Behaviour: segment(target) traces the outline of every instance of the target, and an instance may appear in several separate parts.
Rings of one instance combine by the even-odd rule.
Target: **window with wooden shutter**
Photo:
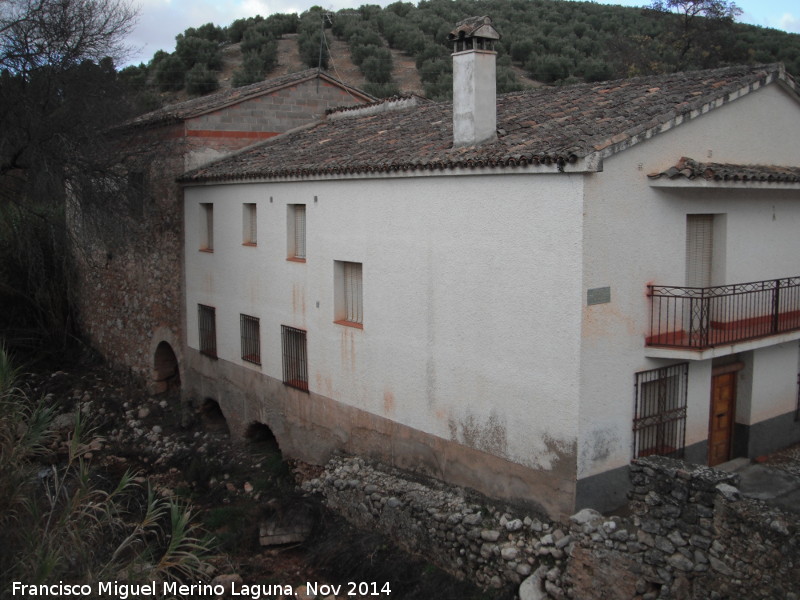
[[[201,225],[200,234],[201,238],[200,249],[209,252],[213,251],[214,246],[213,227],[213,203],[201,203]]]
[[[687,215],[686,238],[686,287],[710,287],[712,283],[712,267],[713,245],[714,215],[704,214]]]
[[[299,261],[304,261],[306,257],[306,206],[302,204],[289,205],[289,229],[288,233],[289,249],[288,255],[290,259],[296,259]]]
[[[243,206],[243,245],[257,245],[257,205],[254,203],[245,203]]]
[[[334,321],[339,324],[362,327],[363,321],[362,263],[341,261],[334,261],[334,268],[335,284],[334,291],[335,295],[334,308]]]

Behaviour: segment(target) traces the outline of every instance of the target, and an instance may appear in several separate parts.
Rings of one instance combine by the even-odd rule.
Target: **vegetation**
[[[117,482],[111,482],[90,468],[89,452],[97,440],[81,412],[76,410],[73,426],[63,456],[53,452],[59,441],[53,427],[54,408],[44,401],[31,398],[17,386],[17,373],[5,349],[0,346],[0,547],[15,549],[0,553],[0,589],[9,590],[13,581],[29,584],[87,584],[96,592],[98,581],[124,581],[128,583],[147,583],[153,581],[194,582],[207,572],[212,542],[201,534],[190,508],[175,501],[157,498],[150,488],[144,490],[135,483],[133,473],[127,472]]]
[[[416,5],[410,2],[396,2],[383,8],[368,4],[327,14],[318,5],[300,15],[279,14],[240,19],[223,28],[208,24],[195,30],[191,28],[177,37],[183,48],[172,55],[181,57],[182,63],[173,61],[161,67],[164,57],[154,56],[148,68],[160,89],[180,89],[193,60],[215,72],[214,50],[227,43],[242,43],[243,63],[234,76],[234,85],[242,85],[264,79],[275,66],[275,43],[283,34],[296,33],[300,55],[305,66],[329,68],[328,36],[332,35],[347,42],[353,62],[359,66],[366,80],[366,90],[378,95],[390,95],[399,91],[392,78],[392,48],[414,58],[426,95],[437,100],[451,95],[451,66],[447,35],[457,21],[469,16],[489,14],[503,37],[498,44],[498,91],[502,93],[522,87],[514,71],[521,68],[531,79],[550,84],[603,80],[615,78],[738,64],[784,62],[789,72],[800,73],[800,35],[734,22],[741,12],[734,3],[723,0],[655,0],[645,9],[560,0],[423,0]]]
[[[3,133],[0,143],[0,306],[0,325],[17,345],[48,347],[58,352],[77,333],[71,306],[73,279],[70,257],[67,222],[69,199],[81,194],[87,207],[103,205],[110,193],[119,193],[113,169],[115,162],[105,135],[109,128],[137,110],[135,100],[113,63],[126,55],[121,40],[131,28],[136,14],[125,1],[109,0],[9,0],[0,10],[0,128]]]

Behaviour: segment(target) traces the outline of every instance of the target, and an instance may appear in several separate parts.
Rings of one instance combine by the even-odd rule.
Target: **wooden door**
[[[709,436],[709,466],[714,466],[730,460],[731,455],[736,393],[736,371],[712,376]]]

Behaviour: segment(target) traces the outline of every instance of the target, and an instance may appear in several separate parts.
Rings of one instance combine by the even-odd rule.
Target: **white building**
[[[497,497],[525,502],[557,517],[589,505],[605,510],[623,503],[630,459],[651,453],[678,454],[693,462],[715,464],[736,456],[755,456],[800,440],[797,417],[800,323],[800,94],[780,65],[731,68],[514,93],[497,97],[496,138],[482,143],[452,137],[481,131],[482,114],[470,114],[477,127],[458,122],[465,108],[442,102],[383,111],[351,109],[185,175],[187,345],[184,382],[190,397],[218,400],[235,436],[255,422],[269,425],[285,454],[321,464],[335,450],[364,454]],[[480,79],[494,76],[485,66],[492,38],[483,21],[455,30],[457,73],[477,73],[476,94],[483,93]]]

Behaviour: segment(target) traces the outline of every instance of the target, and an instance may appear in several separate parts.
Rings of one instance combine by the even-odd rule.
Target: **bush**
[[[154,77],[158,88],[162,91],[177,91],[184,88],[187,67],[181,58],[175,55],[171,55],[160,60],[156,69]]]
[[[216,73],[203,64],[195,64],[187,73],[185,78],[187,91],[192,95],[203,95],[215,91],[219,86]]]
[[[275,66],[277,62],[277,57],[275,53],[271,52],[267,49],[246,54],[243,58],[242,67],[233,72],[232,87],[239,87],[264,80],[266,76]]]
[[[190,582],[205,576],[210,556],[210,540],[202,538],[191,509],[173,501],[158,499],[151,489],[143,490],[134,483],[132,473],[128,472],[115,484],[102,489],[86,458],[94,436],[80,412],[76,411],[73,431],[67,443],[67,456],[55,465],[49,449],[56,438],[52,426],[54,410],[44,402],[32,400],[16,386],[17,374],[4,348],[0,347],[0,547],[14,551],[0,553],[0,588],[9,590],[13,581],[29,584],[57,584],[62,580],[71,584],[89,584],[94,588],[97,581],[123,580],[129,583],[142,583],[158,580]]]
[[[188,69],[199,63],[207,65],[208,68],[218,70],[222,68],[222,54],[218,43],[197,37],[186,37],[180,34],[175,38],[177,39],[175,54],[182,59]]]
[[[377,98],[388,98],[399,95],[400,91],[396,84],[392,83],[382,83],[366,82],[363,88],[367,93]]]
[[[381,48],[383,52],[379,52],[374,55],[365,58],[360,67],[367,81],[382,84],[390,83],[392,79],[392,58],[390,53],[386,48]]]

